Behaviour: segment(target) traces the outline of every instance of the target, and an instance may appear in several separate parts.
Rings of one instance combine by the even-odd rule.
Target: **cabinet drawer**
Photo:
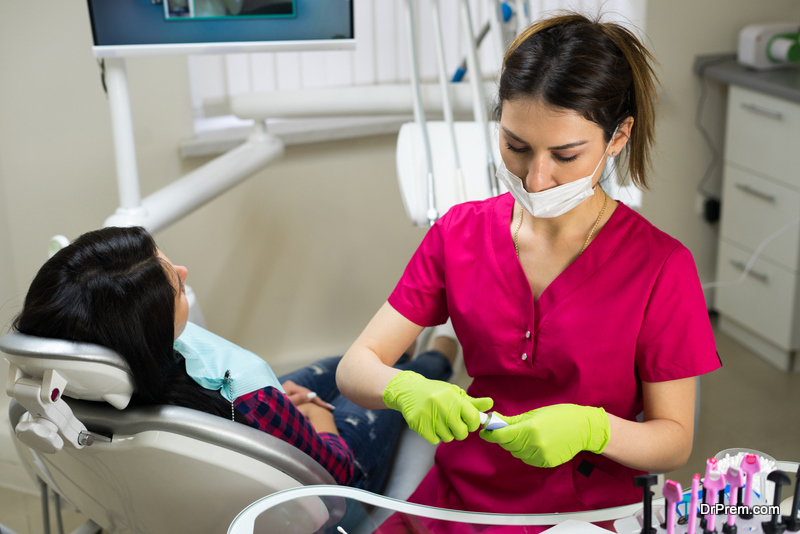
[[[732,162],[800,188],[800,118],[800,105],[731,85],[729,96],[726,135],[726,160]]]
[[[751,250],[755,250],[763,240],[788,223],[800,217],[800,192],[742,170],[737,167],[726,165],[724,172],[722,206],[721,235],[731,241]],[[766,246],[762,255],[780,263],[792,271],[797,271],[798,251],[800,244],[800,225],[795,225],[785,231]]]
[[[721,314],[741,324],[784,350],[796,349],[796,335],[795,302],[797,277],[792,273],[760,258],[755,262],[753,269],[742,284],[729,287],[720,287],[716,289],[716,307]],[[719,243],[717,271],[717,280],[722,282],[735,281],[741,276],[743,267],[752,254],[722,239]]]

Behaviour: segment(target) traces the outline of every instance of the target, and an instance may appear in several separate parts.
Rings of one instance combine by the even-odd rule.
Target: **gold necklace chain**
[[[604,198],[604,203],[602,208],[579,254],[580,255],[585,251],[601,220],[607,205],[608,196],[603,190]],[[523,216],[524,208],[520,205],[520,217],[513,237],[513,241],[517,257],[519,258],[518,233],[521,227]]]
[[[516,254],[519,259],[518,235],[521,225],[523,217],[524,208],[520,205],[520,215],[517,227],[516,228],[513,239]]]
[[[583,246],[579,254],[580,256],[587,247],[603,215],[607,204],[608,196],[603,190],[604,198],[604,202],[603,206],[587,239]]]

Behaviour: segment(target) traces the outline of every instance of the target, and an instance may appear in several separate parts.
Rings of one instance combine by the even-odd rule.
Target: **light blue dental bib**
[[[239,397],[265,387],[271,386],[285,393],[272,369],[265,361],[255,354],[232,343],[221,337],[214,334],[191,322],[187,322],[185,329],[178,339],[174,341],[173,348],[185,358],[187,372],[196,383],[209,390],[219,390],[222,396],[230,402]]]

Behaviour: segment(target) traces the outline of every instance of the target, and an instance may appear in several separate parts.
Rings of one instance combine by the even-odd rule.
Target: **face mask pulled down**
[[[496,177],[504,184],[515,199],[524,208],[536,218],[552,218],[557,217],[569,211],[593,195],[592,179],[603,160],[611,142],[609,141],[601,159],[591,174],[585,177],[566,184],[560,185],[544,191],[534,193],[530,193],[525,189],[522,179],[509,171],[502,159],[496,172]],[[611,137],[612,142],[618,128],[615,129]]]

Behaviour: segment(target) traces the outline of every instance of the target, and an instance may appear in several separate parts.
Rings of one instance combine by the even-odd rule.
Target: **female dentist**
[[[598,185],[608,158],[622,154],[634,184],[645,189],[654,133],[656,79],[650,64],[652,56],[632,33],[617,24],[595,22],[574,13],[537,22],[520,35],[507,51],[500,80],[497,111],[502,162],[498,174],[511,193],[452,207],[428,232],[390,297],[346,354],[336,373],[340,391],[360,406],[401,410],[408,424],[431,442],[445,441],[436,451],[435,464],[409,501],[453,509],[506,513],[550,513],[604,508],[633,503],[642,497],[632,478],[644,471],[670,471],[686,463],[692,449],[695,377],[721,366],[691,252],[626,206],[610,198]],[[465,367],[474,380],[466,393],[453,384],[434,381],[390,367],[425,326],[444,323],[449,315],[463,348]],[[506,428],[478,433],[480,412],[493,408],[510,424]]]

